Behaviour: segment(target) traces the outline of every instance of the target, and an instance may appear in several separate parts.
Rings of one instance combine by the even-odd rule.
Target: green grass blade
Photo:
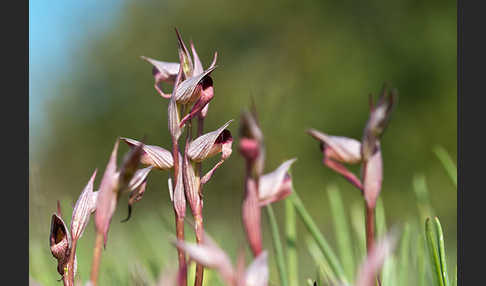
[[[436,155],[441,162],[447,173],[449,177],[453,182],[456,187],[457,187],[457,168],[447,151],[441,146],[434,147],[434,151]]]
[[[292,200],[293,203],[298,213],[304,224],[318,245],[320,249],[326,258],[331,268],[335,274],[341,282],[348,283],[342,267],[337,258],[337,257],[327,242],[308,212],[307,211],[297,193],[294,191],[292,195],[290,195],[288,199]]]
[[[437,243],[433,228],[433,223],[430,218],[427,218],[425,224],[425,230],[430,259],[433,270],[433,275],[435,278],[437,285],[444,286],[443,275],[442,275],[440,258],[439,256]]]
[[[425,260],[426,262],[425,249],[425,238],[421,231],[417,231],[418,234],[416,238],[417,239],[416,243],[417,247],[416,250],[417,276],[416,285],[419,286],[425,286],[426,284],[426,267]],[[417,228],[415,225],[415,229]]]
[[[376,218],[376,238],[379,239],[385,236],[386,232],[387,232],[386,221],[385,211],[383,202],[381,198],[379,197],[377,201],[375,212]]]
[[[333,272],[327,262],[321,251],[312,237],[306,237],[305,241],[309,252],[315,263],[318,267],[319,271],[318,279],[319,285],[322,285],[320,279],[321,275],[326,280],[326,284],[332,285],[338,282]]]
[[[448,281],[449,279],[448,271],[446,261],[446,255],[444,243],[444,238],[442,228],[439,220],[438,217],[434,217],[434,223],[437,236],[439,255],[441,267],[441,272],[443,281],[445,286],[449,285]]]
[[[349,225],[344,208],[344,205],[339,191],[336,186],[328,186],[328,192],[329,202],[333,219],[335,233],[336,235],[336,239],[341,260],[343,264],[344,270],[348,278],[352,281],[356,270],[354,263],[354,258],[350,232]]]
[[[452,284],[452,286],[457,286],[457,264],[455,268],[454,276]]]
[[[290,200],[285,200],[285,207],[286,229],[285,227],[286,235],[286,243],[287,257],[288,274],[289,286],[298,286],[298,259],[296,247],[297,238],[296,223],[296,215],[294,206]]]
[[[409,268],[410,245],[410,224],[406,223],[404,227],[404,228],[401,240],[400,251],[400,263],[399,274],[398,272],[399,277],[400,285],[407,286],[409,285],[408,278],[411,272]]]
[[[271,205],[267,205],[266,208],[269,220],[271,231],[276,257],[277,266],[281,285],[288,286],[288,280],[286,275],[287,273],[286,269],[284,256],[278,228],[278,225]]]
[[[425,176],[422,174],[415,174],[413,180],[413,189],[417,199],[417,203],[419,211],[420,219],[420,225],[428,217],[433,215],[433,211],[430,203],[429,196],[428,188],[426,182]]]
[[[363,206],[361,202],[355,202],[351,207],[351,222],[355,235],[357,239],[356,247],[358,252],[357,255],[358,258],[364,258],[366,255],[366,243],[365,228],[364,219],[365,221],[363,210]]]

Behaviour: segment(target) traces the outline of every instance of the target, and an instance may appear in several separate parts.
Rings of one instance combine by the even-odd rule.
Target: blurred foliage
[[[304,132],[311,127],[333,134],[360,138],[368,116],[368,93],[378,93],[385,81],[399,90],[399,102],[382,142],[385,172],[382,198],[386,207],[388,225],[399,224],[418,213],[411,184],[415,173],[425,174],[430,192],[430,200],[442,222],[448,249],[456,253],[456,192],[433,150],[436,145],[442,145],[455,161],[457,155],[456,4],[451,1],[257,1],[187,1],[127,1],[115,24],[103,34],[87,39],[73,54],[70,71],[57,76],[51,92],[55,94],[47,104],[48,129],[36,133],[45,134],[30,139],[30,169],[29,222],[32,274],[41,272],[40,267],[55,274],[55,261],[38,260],[50,256],[47,242],[50,214],[55,211],[55,199],[60,199],[67,214],[95,168],[104,169],[116,136],[125,136],[140,139],[145,135],[147,143],[169,148],[170,144],[167,128],[167,102],[154,91],[150,65],[138,58],[142,55],[174,62],[178,57],[174,26],[180,30],[185,41],[193,40],[205,67],[209,66],[214,50],[219,52],[218,68],[213,74],[215,93],[205,125],[207,131],[215,129],[231,118],[237,119],[229,128],[237,138],[239,113],[248,106],[252,97],[256,102],[267,148],[266,171],[272,170],[289,157],[299,158],[292,168],[295,186],[325,235],[332,233],[331,212],[325,205],[328,201],[324,188],[330,183],[338,185],[347,207],[361,200],[360,195],[340,177],[322,165],[318,144]],[[220,168],[205,189],[204,211],[206,227],[224,247],[232,252],[245,243],[240,220],[240,205],[243,194],[243,161],[236,150],[236,140],[232,157]],[[153,212],[164,213],[171,232],[173,220],[167,188],[167,173],[157,172],[150,175],[144,199],[135,206],[132,220],[122,225],[114,218],[108,247],[102,260],[102,266],[121,253],[130,266],[142,253],[136,251],[140,237],[153,236],[155,232],[143,225]],[[301,277],[305,279],[315,274],[311,258],[306,252],[304,240],[300,238],[299,253]],[[167,236],[159,236],[161,242],[146,252],[170,262],[175,253],[170,247]],[[81,247],[87,248],[85,257],[79,257],[81,271],[88,272],[91,258],[91,244],[87,238]],[[127,214],[123,198],[116,213],[121,217]],[[275,211],[280,222],[284,204],[276,204]],[[117,242],[122,231],[125,240],[134,240],[133,245]],[[224,233],[234,233],[235,241],[224,240]],[[270,242],[268,228],[265,223],[265,242]],[[138,231],[145,227],[144,236]],[[100,175],[94,185],[99,185]]]

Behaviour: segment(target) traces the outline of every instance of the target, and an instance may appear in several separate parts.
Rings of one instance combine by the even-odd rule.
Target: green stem
[[[296,228],[296,216],[294,206],[290,200],[285,200],[286,230],[286,243],[287,254],[288,270],[289,286],[298,286],[298,260],[296,246],[297,235]]]
[[[307,211],[297,193],[295,191],[289,197],[297,211],[297,212],[308,230],[317,243],[320,249],[323,253],[336,277],[344,283],[348,283],[342,267],[338,260],[336,255],[332,250],[310,215]]]
[[[266,208],[268,216],[271,229],[272,236],[276,257],[277,266],[280,278],[281,286],[289,286],[286,274],[286,268],[285,263],[282,246],[279,233],[278,226],[273,210],[270,204]]]

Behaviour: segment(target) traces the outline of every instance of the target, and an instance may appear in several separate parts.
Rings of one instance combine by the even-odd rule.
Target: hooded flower
[[[268,255],[266,251],[262,251],[246,269],[239,267],[235,270],[227,254],[206,235],[204,235],[204,238],[201,244],[196,244],[179,241],[175,243],[177,247],[185,251],[191,259],[207,267],[217,270],[227,285],[238,286],[268,286],[268,267],[267,263]]]
[[[73,240],[78,240],[82,235],[89,221],[90,216],[96,209],[96,204],[98,193],[93,191],[94,180],[96,176],[97,170],[95,170],[88,183],[82,192],[77,201],[75,205],[72,213],[71,226],[70,225]]]
[[[140,159],[140,162],[145,165],[148,165],[161,170],[168,170],[172,168],[174,164],[173,158],[171,152],[161,147],[153,145],[143,145],[143,153]],[[136,140],[128,138],[121,138],[124,142],[128,144],[132,148],[134,148],[140,144],[140,142]]]
[[[148,175],[153,168],[153,166],[149,166],[142,169],[137,170],[131,180],[128,186],[130,192],[128,202],[128,215],[126,219],[122,220],[122,222],[126,222],[130,219],[132,210],[132,205],[137,202],[141,200],[145,192],[146,188],[147,179]]]
[[[166,98],[170,98],[171,94],[165,94],[159,84],[163,82],[174,83],[179,69],[179,63],[173,62],[169,62],[159,61],[148,57],[142,56],[141,58],[154,66],[152,72],[155,81],[154,86],[157,91],[162,97]]]
[[[215,171],[232,153],[232,144],[233,140],[230,131],[226,129],[233,120],[232,119],[216,130],[202,135],[190,142],[187,150],[187,154],[190,159],[195,162],[200,162],[221,152],[221,159],[216,165],[201,178],[201,183],[204,184],[210,179]]]
[[[345,137],[329,135],[313,129],[307,131],[309,134],[320,142],[321,150],[323,153],[323,164],[341,175],[352,184],[360,190],[363,189],[361,180],[344,166],[340,163],[355,164],[362,162],[361,151],[361,143],[354,139]]]
[[[295,157],[294,159],[288,160],[283,163],[274,171],[270,173],[264,175],[260,177],[259,181],[258,196],[260,206],[264,206],[269,204],[283,199],[292,193],[292,180],[288,172],[291,166],[296,160]]]
[[[58,263],[57,271],[60,275],[64,275],[66,265],[67,265],[71,251],[72,245],[72,239],[68,229],[66,225],[61,217],[60,213],[54,213],[51,218],[51,225],[49,239],[49,243],[51,252],[53,256],[57,259]]]

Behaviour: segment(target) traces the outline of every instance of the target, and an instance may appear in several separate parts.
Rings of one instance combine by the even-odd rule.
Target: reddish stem
[[[203,219],[202,214],[195,214],[194,218],[195,220],[195,226],[196,240],[198,244],[202,243],[203,239],[203,235],[204,231],[203,226]],[[196,273],[194,286],[201,286],[203,282],[204,266],[198,263],[196,266]]]
[[[67,278],[66,282],[63,277],[64,286],[65,285],[71,286],[74,285],[74,266],[76,247],[77,243],[77,239],[76,239],[72,241],[71,253],[70,254],[69,260],[67,266]]]

